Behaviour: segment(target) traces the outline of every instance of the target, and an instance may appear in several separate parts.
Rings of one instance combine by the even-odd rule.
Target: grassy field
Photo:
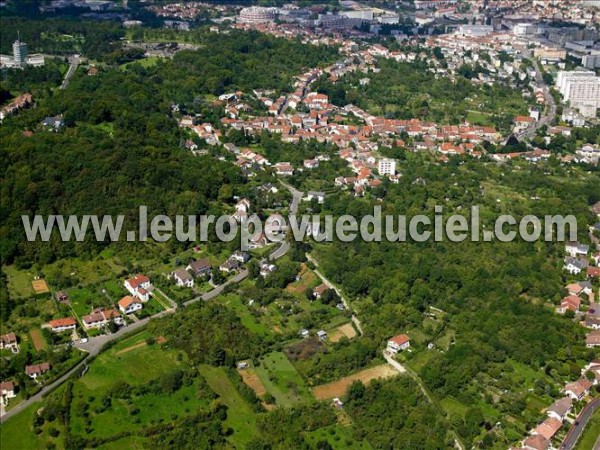
[[[4,266],[2,269],[6,274],[8,278],[8,289],[10,294],[15,298],[20,298],[32,296],[34,293],[31,283],[34,274],[28,272],[19,270],[14,266]]]
[[[60,448],[64,446],[62,437],[62,433],[56,438],[52,438],[46,434],[47,430],[54,425],[46,424],[42,428],[44,431],[42,439],[33,432],[33,419],[40,404],[33,404],[20,413],[14,416],[5,423],[0,426],[0,448],[5,449],[23,450],[46,449],[48,441],[54,442]]]
[[[218,394],[222,402],[228,406],[228,416],[225,424],[235,430],[229,438],[235,448],[243,448],[257,434],[256,425],[256,416],[253,412],[250,407],[239,394],[234,385],[223,368],[219,368],[206,365],[202,365],[200,371],[207,381],[212,390]]]
[[[178,367],[186,367],[187,363],[184,354],[176,351],[166,351],[154,346],[144,346],[123,353],[119,352],[145,341],[149,334],[143,332],[123,340],[106,352],[102,353],[94,362],[87,373],[81,380],[81,384],[87,389],[95,391],[107,388],[117,380],[122,379],[133,385],[142,384],[156,378],[166,370]]]
[[[586,428],[583,434],[577,444],[574,450],[597,450],[596,443],[600,441],[600,410],[598,408],[588,423]]]
[[[368,441],[358,441],[353,437],[348,428],[343,427],[336,425],[332,425],[327,427],[321,428],[315,431],[309,432],[304,435],[306,440],[312,448],[317,448],[317,443],[325,441],[335,450],[368,450],[372,448]]]
[[[282,352],[273,352],[260,358],[260,366],[256,367],[255,370],[266,389],[275,397],[277,405],[288,407],[298,402],[307,401],[311,399],[310,393],[303,380],[295,368]]]

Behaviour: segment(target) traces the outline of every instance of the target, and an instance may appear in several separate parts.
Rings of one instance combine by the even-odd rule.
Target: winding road
[[[545,82],[542,75],[541,69],[537,60],[530,54],[524,55],[531,60],[534,66],[536,73],[536,81],[542,88],[546,103],[548,105],[543,116],[532,126],[526,129],[515,137],[520,141],[533,138],[535,136],[539,129],[550,124],[556,115],[557,107],[555,100],[550,91],[549,87]]]
[[[0,416],[0,423],[4,422],[13,416],[24,410],[34,403],[42,400],[44,396],[58,387],[88,363],[100,353],[105,344],[119,339],[147,325],[150,320],[174,313],[176,309],[175,307],[146,318],[121,328],[118,332],[104,335],[88,339],[86,343],[78,343],[74,347],[88,353],[86,357],[53,382],[45,386],[36,394],[18,404]],[[206,293],[184,303],[185,307],[199,301],[208,301],[220,295],[226,287],[232,284],[238,283],[246,278],[249,274],[248,270],[244,269],[229,280]],[[285,183],[281,183],[292,193],[292,202],[290,206],[290,214],[296,214],[298,209],[299,204],[303,196],[302,192]],[[279,259],[285,255],[291,247],[287,241],[283,241],[278,249],[271,254],[271,259]]]

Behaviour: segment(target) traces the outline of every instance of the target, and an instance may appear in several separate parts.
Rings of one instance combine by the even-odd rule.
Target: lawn
[[[456,399],[452,397],[446,397],[439,402],[447,414],[452,417],[457,416],[464,419],[466,413],[469,408],[465,405]]]
[[[260,357],[260,365],[255,368],[257,374],[268,391],[275,397],[277,405],[288,407],[296,403],[304,401],[310,401],[311,395],[302,378],[283,352],[274,352]]]
[[[222,402],[228,406],[226,425],[232,428],[234,432],[229,438],[235,448],[242,448],[257,435],[256,422],[256,416],[247,403],[240,395],[224,369],[219,367],[214,367],[206,365],[202,365],[200,371],[207,381],[212,390],[218,394]]]
[[[72,308],[80,319],[84,316],[90,314],[93,308],[104,307],[111,307],[113,306],[111,302],[104,293],[102,293],[99,289],[91,287],[85,287],[83,288],[77,288],[68,290],[69,302]]]
[[[39,402],[31,405],[21,412],[11,418],[5,423],[0,426],[0,448],[5,449],[26,450],[43,449],[47,449],[50,442],[54,442],[57,448],[64,448],[64,434],[58,420],[52,423],[45,423],[42,427],[42,434],[36,435],[33,431],[33,420],[37,410],[40,407]],[[51,428],[60,429],[61,433],[56,439],[49,436],[48,431]]]
[[[126,352],[121,351],[130,348],[146,340],[149,335],[144,332],[125,339],[109,350],[98,356],[86,374],[81,380],[83,386],[92,391],[102,390],[112,385],[117,380],[122,379],[133,385],[142,384],[156,378],[166,370],[187,366],[184,354],[177,351],[171,351],[163,350],[156,346],[143,346],[132,349]]]
[[[337,425],[332,425],[310,432],[304,434],[305,438],[311,448],[317,448],[317,443],[325,441],[335,450],[367,450],[372,448],[368,441],[356,441],[348,428]]]
[[[31,282],[33,278],[33,274],[19,270],[14,266],[4,266],[2,269],[6,274],[8,278],[8,288],[9,292],[13,298],[18,298],[29,297],[34,294]]]

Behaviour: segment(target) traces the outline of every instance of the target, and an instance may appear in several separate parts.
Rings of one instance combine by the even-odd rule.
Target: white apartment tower
[[[13,54],[14,62],[16,66],[21,67],[25,66],[27,62],[27,44],[17,39],[13,44]]]
[[[378,163],[378,171],[381,176],[386,175],[395,175],[396,171],[396,163],[394,160],[390,159],[381,159]]]
[[[581,114],[587,117],[595,117],[598,108],[600,108],[600,78],[592,71],[560,71],[558,75],[556,83],[558,89],[562,95],[565,102],[569,104],[570,106],[579,110]]]

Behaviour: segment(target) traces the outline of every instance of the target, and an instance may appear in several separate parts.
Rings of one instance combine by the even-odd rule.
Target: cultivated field
[[[246,385],[253,389],[256,395],[260,397],[264,395],[267,391],[265,387],[253,368],[249,368],[247,369],[239,369],[238,372],[241,376],[243,380]]]
[[[397,371],[387,364],[383,364],[375,367],[363,370],[354,374],[324,385],[318,386],[312,389],[313,394],[317,400],[329,399],[336,397],[340,397],[344,395],[347,389],[353,382],[358,380],[365,384],[366,384],[375,379],[386,379],[398,375]]]
[[[32,343],[36,351],[38,352],[45,349],[46,347],[46,342],[40,330],[38,329],[34,329],[30,331],[30,334],[32,342]]]
[[[337,328],[337,329],[330,333],[329,338],[330,342],[336,343],[340,341],[341,339],[345,337],[349,339],[356,337],[357,333],[352,324],[348,323]]]

